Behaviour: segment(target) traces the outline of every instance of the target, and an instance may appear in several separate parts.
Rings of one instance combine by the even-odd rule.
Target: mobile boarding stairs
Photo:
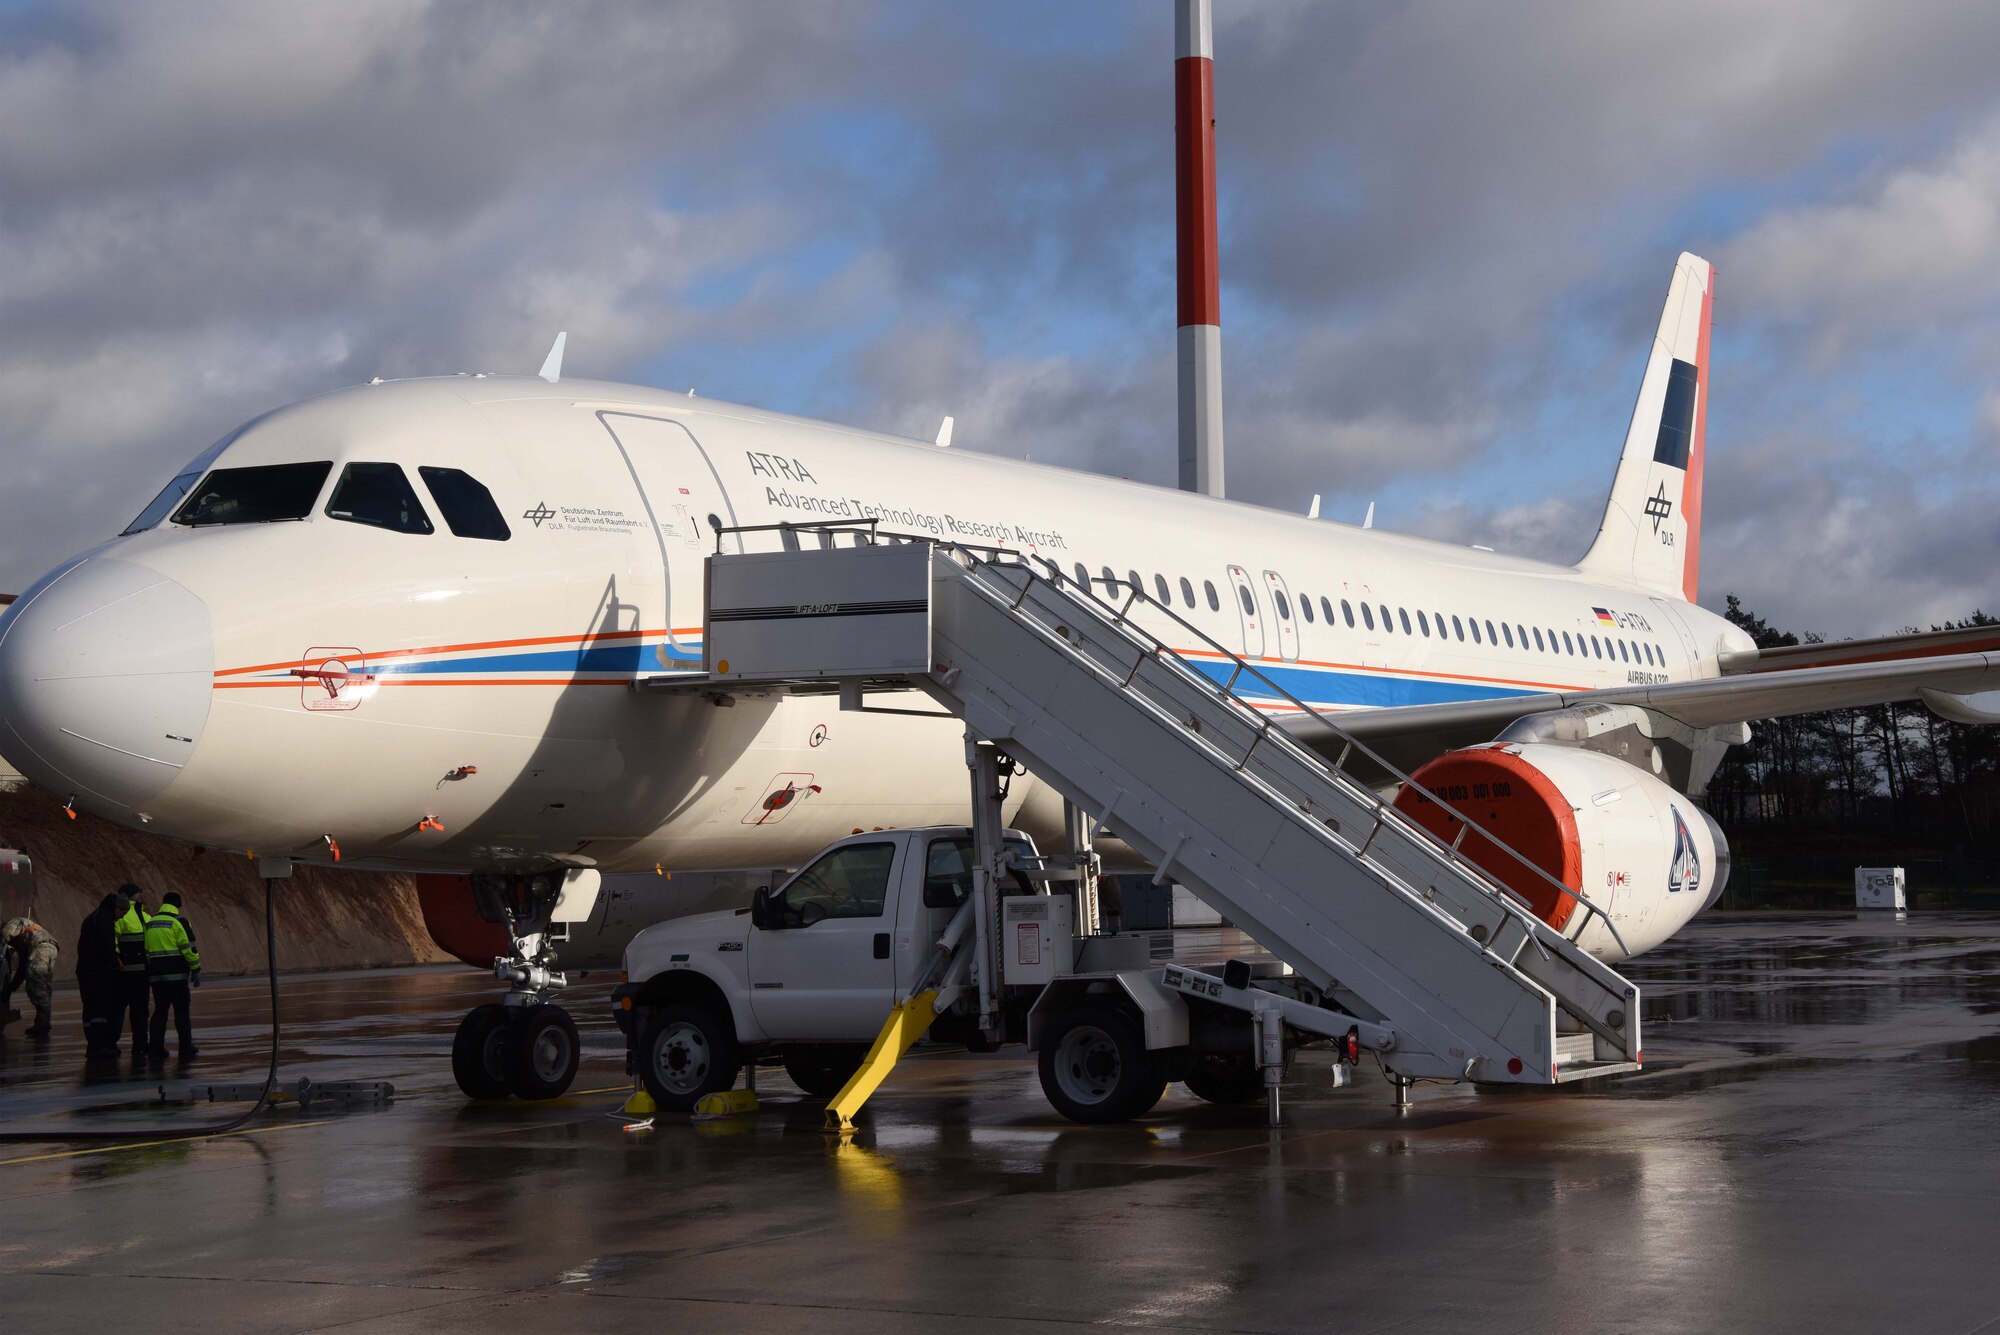
[[[1291,1001],[1284,1020],[1306,1034],[1355,1038],[1402,1088],[1417,1078],[1542,1085],[1634,1070],[1642,1060],[1637,987],[1573,943],[1600,908],[1551,879],[1580,909],[1559,932],[1463,854],[1420,829],[1345,767],[1355,759],[1408,784],[1403,774],[1142,590],[1114,580],[1103,598],[1030,557],[852,526],[785,524],[720,530],[741,550],[708,558],[705,675],[649,678],[645,686],[673,691],[839,693],[842,709],[865,709],[866,694],[917,689],[967,725],[969,752],[997,749],[1021,763],[1157,868],[1156,883],[1177,880],[1319,990],[1325,1015]],[[1007,859],[975,767],[976,885],[987,921],[976,924],[982,950],[1002,929],[990,890]],[[1217,995],[1221,979],[1171,966],[1155,969],[1165,984],[1194,997]],[[1273,708],[1324,726],[1331,761],[1274,723]],[[1205,673],[1147,626],[1196,649]],[[992,1003],[992,970],[976,980],[983,1009]]]

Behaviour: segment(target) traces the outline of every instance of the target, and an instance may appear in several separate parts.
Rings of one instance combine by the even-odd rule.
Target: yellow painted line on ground
[[[165,1138],[160,1140],[123,1142],[116,1144],[0,1160],[0,1167],[25,1164],[169,1145],[327,1125],[333,1119],[323,1119],[314,1121],[270,1126],[241,1128],[233,1131]],[[61,1138],[52,1134],[52,1141]]]

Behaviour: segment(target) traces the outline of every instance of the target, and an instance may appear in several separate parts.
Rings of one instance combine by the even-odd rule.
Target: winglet
[[[940,447],[949,447],[952,439],[954,420],[953,416],[948,415],[944,417],[935,442]]]
[[[566,330],[558,333],[538,374],[543,379],[551,384],[559,383],[566,341]]]
[[[1375,508],[1375,502],[1369,501],[1361,528],[1366,529],[1372,529],[1374,524]]]
[[[1321,494],[1315,493],[1312,498],[1307,514],[1307,518],[1316,519],[1320,517]]]

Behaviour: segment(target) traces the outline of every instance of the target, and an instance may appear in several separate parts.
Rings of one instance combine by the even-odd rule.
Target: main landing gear
[[[472,1099],[498,1099],[509,1095],[532,1100],[554,1099],[566,1092],[575,1078],[580,1052],[577,1027],[568,1012],[548,999],[567,984],[563,974],[552,969],[557,957],[548,936],[549,916],[562,885],[560,873],[529,876],[474,876],[471,886],[481,918],[505,924],[514,954],[494,960],[495,976],[512,986],[502,1001],[475,1006],[462,1020],[453,1043],[453,1072],[460,1089]]]

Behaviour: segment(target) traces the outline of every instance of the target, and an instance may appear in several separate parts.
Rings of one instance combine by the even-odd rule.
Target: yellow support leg
[[[933,989],[914,995],[895,1006],[855,1074],[827,1105],[824,1126],[828,1132],[852,1132],[853,1116],[880,1085],[898,1061],[928,1030],[935,1018],[937,991]]]

